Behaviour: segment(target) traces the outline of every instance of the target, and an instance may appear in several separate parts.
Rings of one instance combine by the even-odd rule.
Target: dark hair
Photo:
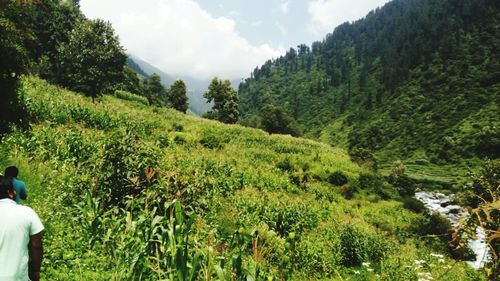
[[[14,166],[10,166],[5,169],[5,177],[17,177],[19,173],[19,172],[18,168]]]
[[[11,177],[5,177],[0,175],[0,199],[10,198],[9,196],[9,192],[14,192],[14,189],[12,179]]]

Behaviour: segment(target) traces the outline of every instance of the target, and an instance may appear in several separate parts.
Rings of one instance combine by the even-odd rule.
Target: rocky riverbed
[[[426,208],[431,211],[440,213],[444,217],[448,219],[451,223],[452,227],[458,227],[469,215],[469,213],[458,205],[453,204],[453,195],[447,195],[437,192],[428,192],[422,191],[415,194],[415,198],[424,203]],[[469,248],[476,254],[476,261],[468,261],[468,264],[472,267],[476,269],[482,268],[489,258],[488,247],[485,241],[486,234],[483,228],[477,226],[475,239],[469,238],[468,243]]]

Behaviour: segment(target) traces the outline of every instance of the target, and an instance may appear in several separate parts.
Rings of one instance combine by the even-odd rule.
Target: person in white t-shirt
[[[12,178],[0,176],[0,280],[5,281],[40,281],[40,272],[43,253],[42,233],[44,227],[36,213],[29,207],[16,204],[15,200],[16,196],[12,182]]]

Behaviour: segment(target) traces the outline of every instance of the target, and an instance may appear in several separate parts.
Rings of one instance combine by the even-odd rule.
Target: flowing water
[[[458,227],[463,220],[469,216],[468,212],[459,206],[452,204],[453,199],[453,195],[447,195],[437,192],[426,192],[422,191],[415,194],[415,198],[424,203],[425,206],[428,210],[439,213],[451,222],[452,227]],[[487,261],[489,260],[488,247],[485,241],[486,233],[482,227],[476,227],[476,235],[475,239],[469,238],[468,243],[469,248],[476,254],[476,260],[467,262],[470,266],[476,269],[482,268]]]

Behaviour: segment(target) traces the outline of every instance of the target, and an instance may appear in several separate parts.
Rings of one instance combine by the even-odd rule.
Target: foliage
[[[351,267],[360,265],[364,262],[371,261],[377,263],[381,261],[386,253],[389,249],[389,245],[380,237],[376,235],[370,235],[363,232],[353,226],[349,225],[342,230],[340,235],[342,262],[345,266]]]
[[[230,126],[186,115],[169,108],[148,107],[138,103],[106,95],[96,104],[88,98],[48,84],[36,78],[22,78],[21,91],[26,97],[32,131],[16,131],[6,136],[0,146],[2,166],[15,164],[21,168],[31,194],[27,203],[37,211],[46,226],[44,241],[46,253],[42,276],[48,280],[262,280],[266,278],[296,280],[325,280],[336,278],[359,280],[375,279],[377,273],[383,280],[413,280],[417,273],[415,261],[422,259],[431,260],[430,252],[437,246],[422,244],[411,228],[422,216],[402,209],[401,203],[391,200],[374,202],[361,196],[349,201],[340,196],[338,189],[324,182],[333,169],[354,182],[368,171],[351,162],[346,152],[317,142],[280,135],[270,135],[264,132],[235,125]],[[477,280],[479,274],[467,270],[467,265],[444,257],[445,263],[432,262],[435,266],[427,268],[435,279],[444,274],[446,280]],[[310,175],[306,183],[299,187],[291,180],[302,173]],[[216,149],[203,146],[202,139],[210,139],[223,146]],[[290,171],[279,170],[276,164],[287,161]],[[371,267],[363,266],[363,262],[371,262]]]
[[[4,1],[0,3],[0,86],[2,90],[0,108],[0,135],[10,131],[10,126],[14,124],[21,125],[26,125],[26,110],[23,104],[22,97],[18,95],[18,80],[20,75],[25,72],[28,62],[28,54],[25,45],[30,39],[27,35],[26,26],[12,21],[8,18],[19,9],[24,9],[23,5],[16,2],[7,2]],[[29,7],[32,4],[24,4]]]
[[[358,183],[361,189],[367,191],[372,194],[376,194],[380,196],[383,200],[392,199],[397,199],[398,195],[397,190],[388,184],[383,177],[377,174],[371,173],[361,173],[358,179]]]
[[[89,20],[81,22],[69,35],[69,41],[65,44],[60,45],[58,49],[59,55],[59,69],[61,74],[58,78],[58,83],[75,91],[84,93],[85,95],[95,98],[106,92],[110,92],[116,83],[120,82],[123,78],[123,71],[126,61],[126,56],[117,36],[115,35],[111,24],[100,20]]]
[[[340,171],[335,171],[328,176],[328,182],[332,184],[337,186],[341,186],[347,184],[348,182],[348,178]]]
[[[406,166],[399,160],[394,162],[390,173],[388,177],[388,182],[394,186],[398,191],[401,196],[405,197],[409,197],[414,195],[415,191],[415,187],[412,179],[409,178],[406,173]]]
[[[159,75],[155,73],[153,73],[153,74],[147,77],[144,81],[144,87],[146,94],[144,95],[148,98],[149,104],[159,106],[165,105],[167,101],[166,96],[166,90],[164,86],[162,84],[161,79]]]
[[[376,172],[378,167],[377,162],[377,160],[373,153],[368,149],[364,148],[358,148],[356,147],[350,150],[349,149],[349,154],[351,157],[352,161],[373,171]]]
[[[276,105],[268,104],[263,107],[262,113],[262,119],[261,121],[263,129],[270,133],[289,134],[293,136],[298,136],[301,134],[297,124],[295,120],[288,115],[283,109]]]
[[[168,104],[175,109],[181,112],[186,113],[186,112],[188,108],[188,99],[186,93],[187,92],[185,83],[181,80],[177,80],[172,84],[168,90],[167,94]]]
[[[498,231],[500,227],[500,160],[487,160],[478,171],[470,173],[470,177],[471,183],[465,186],[465,195],[466,203],[471,209],[471,215],[468,226],[474,229],[474,225],[479,225],[485,229],[486,233],[486,240],[492,253],[492,259],[489,268],[489,274],[490,278],[495,279],[500,273],[500,268],[498,264],[500,253],[500,234]]]
[[[238,108],[238,96],[235,90],[233,89],[229,80],[222,81],[215,77],[210,84],[207,92],[205,92],[203,96],[206,98],[208,103],[213,102],[214,104],[213,108],[208,112],[206,113],[205,117],[212,119],[218,120],[225,123],[237,123],[239,115]]]
[[[138,95],[128,92],[120,90],[116,90],[114,93],[114,97],[115,96],[118,98],[130,101],[133,101],[141,104],[148,105],[149,105],[148,99],[142,96]]]
[[[499,29],[499,6],[492,0],[461,2],[450,0],[411,1],[395,0],[371,12],[361,20],[340,25],[319,42],[313,42],[310,47],[303,44],[289,50],[282,56],[268,61],[254,70],[250,76],[239,87],[241,118],[249,123],[264,118],[269,104],[278,104],[295,119],[303,130],[303,135],[309,138],[322,140],[332,145],[344,145],[350,149],[361,148],[371,149],[381,164],[388,164],[397,159],[412,160],[418,159],[437,164],[467,164],[482,157],[497,158],[499,149],[499,122],[497,117],[499,100]]]
[[[405,208],[414,212],[419,213],[424,213],[426,209],[424,204],[419,200],[415,198],[409,197],[405,198],[403,198],[403,203]]]

